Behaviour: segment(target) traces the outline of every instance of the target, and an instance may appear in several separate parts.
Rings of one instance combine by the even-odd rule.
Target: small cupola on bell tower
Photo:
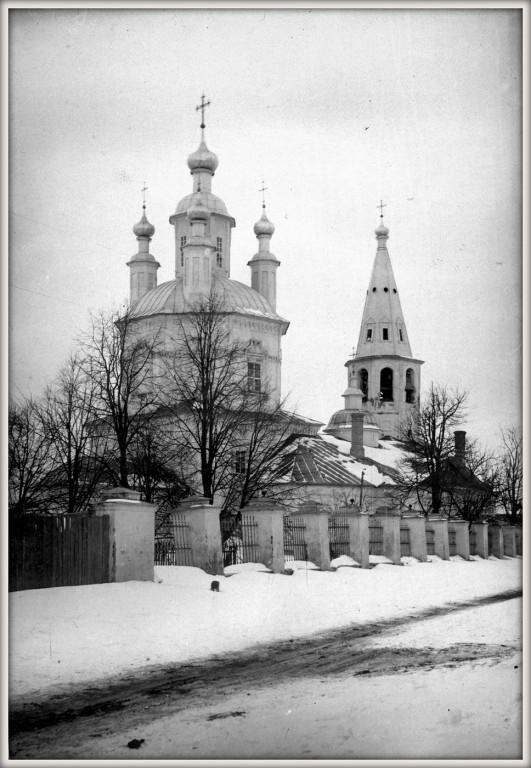
[[[270,241],[275,229],[274,224],[268,220],[265,210],[265,198],[263,197],[261,218],[254,224],[254,232],[258,240],[259,246],[258,251],[247,264],[251,269],[251,287],[263,296],[268,302],[273,310],[276,310],[276,272],[281,262],[270,251]],[[266,188],[262,187],[261,191],[264,195]]]
[[[137,301],[149,291],[157,286],[157,271],[160,265],[149,251],[149,245],[155,232],[155,228],[148,220],[146,216],[146,211],[145,192],[147,188],[144,184],[143,193],[142,219],[133,227],[133,232],[136,236],[138,243],[138,251],[130,260],[127,265],[130,269],[130,299],[131,305]]]

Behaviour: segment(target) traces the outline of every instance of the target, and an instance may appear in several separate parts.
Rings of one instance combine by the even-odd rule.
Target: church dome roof
[[[254,232],[257,237],[261,235],[267,235],[272,236],[275,231],[275,227],[273,223],[268,220],[265,210],[264,209],[262,215],[259,221],[255,223],[254,228]]]
[[[187,162],[188,166],[192,172],[198,170],[205,170],[209,171],[213,174],[218,167],[219,161],[217,155],[209,150],[204,139],[204,135],[202,134],[200,145],[196,151],[189,155]]]
[[[155,228],[147,219],[144,207],[142,218],[133,228],[133,232],[137,238],[143,237],[150,238],[155,234]]]
[[[209,191],[202,191],[202,203],[207,208],[210,213],[216,213],[224,215],[228,215],[227,209],[223,201],[218,197]],[[187,213],[195,193],[191,193],[180,200],[174,214]]]
[[[351,417],[352,411],[341,409],[332,414],[327,425],[324,430],[326,432],[336,429],[341,428],[351,427],[352,423]],[[364,423],[364,427],[369,425],[374,426],[378,423],[369,412],[363,411]]]
[[[213,276],[213,289],[224,299],[226,312],[231,312],[287,322],[274,311],[264,297],[249,286],[234,280],[217,275]],[[184,297],[182,277],[178,277],[153,289],[140,298],[138,302],[132,307],[131,318],[135,319],[160,314],[183,314],[189,310]]]

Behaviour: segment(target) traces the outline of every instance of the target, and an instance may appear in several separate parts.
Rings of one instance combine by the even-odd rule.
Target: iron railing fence
[[[184,514],[174,515],[174,517],[171,528],[172,534],[168,532],[161,536],[155,537],[155,565],[168,565],[193,566],[193,559],[190,538],[190,531]]]
[[[456,535],[456,530],[449,530],[448,532],[449,552],[450,556],[457,556]]]
[[[410,557],[411,555],[410,531],[408,527],[400,527],[400,539],[401,557]]]
[[[286,561],[308,561],[308,551],[305,537],[306,531],[306,527],[303,518],[299,517],[284,516],[284,552]]]
[[[469,530],[469,540],[470,554],[472,555],[476,555],[477,553],[477,548],[476,531],[474,530]]]
[[[342,517],[330,516],[328,520],[329,543],[330,553],[330,559],[332,560],[343,555],[350,555],[350,532],[348,518]]]
[[[383,555],[383,525],[378,521],[371,519],[369,522],[369,555]]]
[[[426,528],[426,535],[427,555],[435,555],[435,530],[432,528]]]

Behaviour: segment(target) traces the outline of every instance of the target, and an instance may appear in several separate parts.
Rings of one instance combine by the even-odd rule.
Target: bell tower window
[[[359,373],[359,387],[363,394],[362,402],[367,402],[368,396],[368,371],[365,369],[361,369]]]
[[[183,248],[186,243],[186,236],[181,236],[180,239],[180,259],[181,267],[185,266],[184,265],[184,252]]]
[[[380,400],[384,402],[393,402],[393,372],[391,368],[383,368],[380,374]]]
[[[217,267],[221,268],[223,265],[223,237],[217,237],[216,258]]]
[[[382,330],[382,337],[384,341],[388,341],[389,339],[389,329],[386,327],[385,326]]]
[[[414,404],[415,398],[414,373],[412,369],[407,369],[406,372],[405,397],[405,402],[410,404]]]
[[[367,334],[366,339],[368,341],[372,341],[372,328],[368,328],[367,330]]]

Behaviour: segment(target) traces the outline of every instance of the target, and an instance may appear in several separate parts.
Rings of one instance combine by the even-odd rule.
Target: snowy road
[[[129,675],[79,692],[75,697],[60,697],[12,710],[11,758],[34,759],[321,758],[517,758],[521,753],[521,640],[513,630],[501,636],[499,626],[518,627],[521,591],[515,590],[493,597],[480,598],[387,621],[381,621],[281,643],[264,644],[247,651],[223,655],[198,663],[164,666]],[[133,738],[141,742],[138,751],[126,746]]]

